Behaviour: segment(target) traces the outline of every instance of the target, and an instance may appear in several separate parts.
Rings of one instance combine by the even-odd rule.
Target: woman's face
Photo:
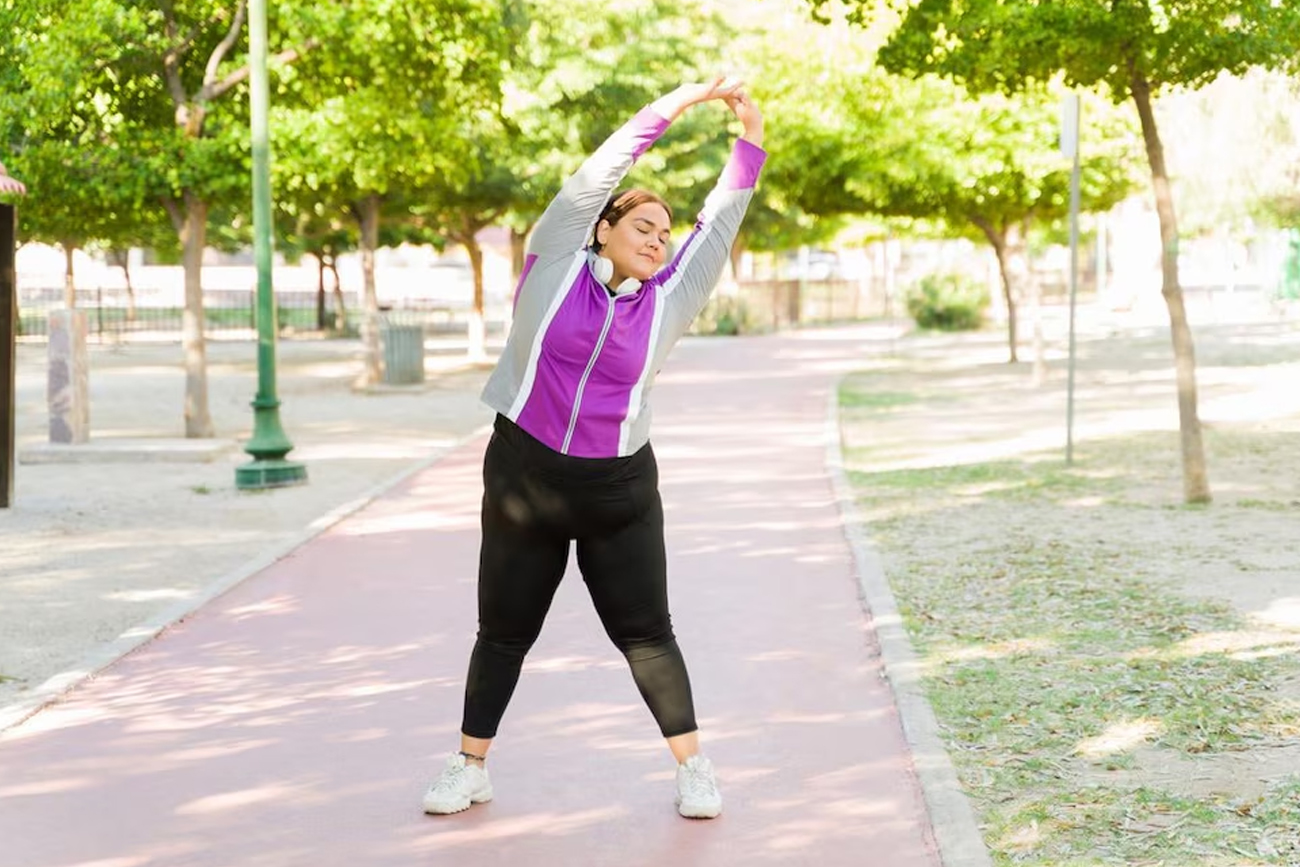
[[[663,207],[653,202],[646,202],[630,210],[614,226],[602,220],[597,228],[596,239],[603,246],[599,253],[613,262],[616,278],[614,283],[620,282],[617,276],[629,277],[645,282],[661,268],[666,258],[671,229],[668,215]]]

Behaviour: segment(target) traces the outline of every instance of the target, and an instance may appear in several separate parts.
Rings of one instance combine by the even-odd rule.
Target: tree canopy
[[[1177,380],[1185,497],[1190,502],[1207,502],[1210,496],[1198,410],[1194,350],[1179,279],[1177,219],[1162,142],[1152,104],[1153,98],[1173,87],[1198,88],[1225,73],[1240,74],[1252,67],[1293,67],[1300,52],[1300,6],[1278,0],[1083,0],[1045,3],[1034,0],[919,0],[902,5],[902,18],[881,49],[880,60],[888,70],[918,76],[932,73],[958,80],[977,92],[1021,92],[1058,79],[1071,87],[1095,88],[1118,102],[1132,99],[1142,128],[1161,231],[1162,292],[1169,310]],[[847,0],[855,20],[868,24],[880,15],[876,0]],[[825,15],[830,0],[808,0],[816,15]]]

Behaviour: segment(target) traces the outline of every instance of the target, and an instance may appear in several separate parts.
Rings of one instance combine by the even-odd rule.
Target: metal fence
[[[86,313],[90,338],[101,342],[151,336],[162,338],[179,336],[183,328],[184,304],[175,294],[113,288],[78,289],[75,294],[75,306]],[[354,295],[348,298],[341,325],[334,295],[326,294],[323,305],[317,291],[276,291],[278,329],[284,334],[325,331],[355,336],[363,314]],[[203,292],[204,332],[210,338],[246,339],[256,335],[256,290],[214,289]],[[396,324],[421,325],[431,334],[464,330],[464,312],[448,302],[430,299],[403,299],[381,304],[381,312],[386,321]],[[20,288],[18,294],[18,336],[42,340],[48,335],[49,312],[65,308],[65,289],[59,288]]]
[[[890,315],[889,302],[881,286],[857,280],[777,280],[743,282],[736,295],[717,294],[693,327],[696,332],[777,330],[802,324],[852,320]],[[77,290],[74,305],[86,314],[89,339],[98,342],[178,339],[183,327],[184,304],[179,292],[147,289],[95,288]],[[316,291],[275,291],[278,327],[283,336],[308,333],[357,336],[363,314],[356,293],[347,293],[343,324],[339,324],[336,296],[328,292],[323,300]],[[249,339],[256,336],[256,291],[251,289],[210,289],[203,292],[204,334],[212,339]],[[465,334],[469,311],[465,304],[440,299],[402,298],[380,303],[383,322],[395,325],[420,325],[428,335]],[[63,287],[19,288],[18,334],[22,339],[41,340],[48,336],[49,312],[65,308]],[[495,323],[503,311],[487,311]]]

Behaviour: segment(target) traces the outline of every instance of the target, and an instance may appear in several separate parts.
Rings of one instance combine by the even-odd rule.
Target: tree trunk
[[[69,241],[63,241],[61,245],[65,258],[65,308],[71,310],[76,308],[76,291],[74,271],[74,256],[77,246]]]
[[[316,317],[318,330],[323,332],[327,329],[326,316],[326,297],[325,276],[326,266],[323,256],[317,252],[316,256],[318,264],[318,282],[316,304]]]
[[[522,276],[526,260],[528,230],[519,230],[512,227],[510,231],[511,253],[513,284],[517,287]]]
[[[484,305],[483,257],[473,226],[469,227],[455,239],[464,246],[469,256],[472,268],[474,291],[468,326],[468,355],[471,360],[478,361],[486,359],[486,345]]]
[[[1013,283],[1011,258],[1013,252],[1009,249],[1008,230],[1004,227],[996,227],[991,223],[981,218],[973,221],[983,233],[993,247],[997,259],[1008,317],[1009,364],[1018,362],[1018,333],[1016,299]]]
[[[1194,346],[1178,274],[1178,234],[1175,210],[1161,143],[1151,101],[1150,86],[1144,75],[1130,62],[1131,92],[1138,111],[1152,175],[1162,243],[1162,293],[1169,312],[1176,372],[1185,501],[1189,503],[1208,503],[1211,499],[1201,426],[1199,420]]]
[[[328,266],[333,278],[333,290],[335,309],[335,319],[334,326],[337,333],[342,335],[347,333],[347,314],[345,297],[341,287],[341,282],[337,269],[337,261],[335,256],[330,255]]]
[[[356,204],[355,210],[360,226],[363,279],[363,316],[361,326],[361,335],[363,347],[363,369],[357,383],[361,387],[378,384],[382,378],[382,350],[379,331],[379,310],[375,277],[375,256],[378,245],[380,196],[372,194]]]
[[[1030,300],[1032,321],[1033,361],[1031,379],[1033,386],[1042,386],[1047,380],[1048,371],[1046,362],[1044,334],[1042,320],[1042,286],[1035,273],[1029,251],[1028,239],[1031,221],[1027,217],[1021,224],[1021,233],[1025,270],[1025,287]]]
[[[732,280],[738,285],[741,278],[741,265],[743,257],[746,251],[746,245],[742,236],[738,235],[729,252],[729,258]]]
[[[184,221],[180,236],[183,249],[185,304],[182,320],[182,343],[186,373],[186,385],[184,413],[186,438],[208,438],[214,436],[214,427],[209,413],[203,300],[202,293],[202,260],[206,237],[207,203],[188,190],[184,195],[185,204]]]
[[[522,230],[511,227],[510,232],[512,271],[514,293],[505,307],[503,322],[503,330],[507,335],[512,328],[514,312],[518,301],[518,296],[523,276],[523,270],[526,264],[527,246],[528,235],[531,230],[531,226]]]
[[[130,257],[130,250],[110,249],[109,255],[114,264],[122,269],[126,288],[128,304],[127,311],[127,323],[133,323],[136,319],[136,302],[129,263]]]

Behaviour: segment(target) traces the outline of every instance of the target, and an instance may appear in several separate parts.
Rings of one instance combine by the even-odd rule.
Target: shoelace
[[[710,798],[717,794],[716,780],[708,767],[698,764],[685,766],[685,787],[689,795],[693,797]]]
[[[434,791],[440,793],[452,792],[459,788],[467,769],[466,765],[449,764],[434,785]]]

